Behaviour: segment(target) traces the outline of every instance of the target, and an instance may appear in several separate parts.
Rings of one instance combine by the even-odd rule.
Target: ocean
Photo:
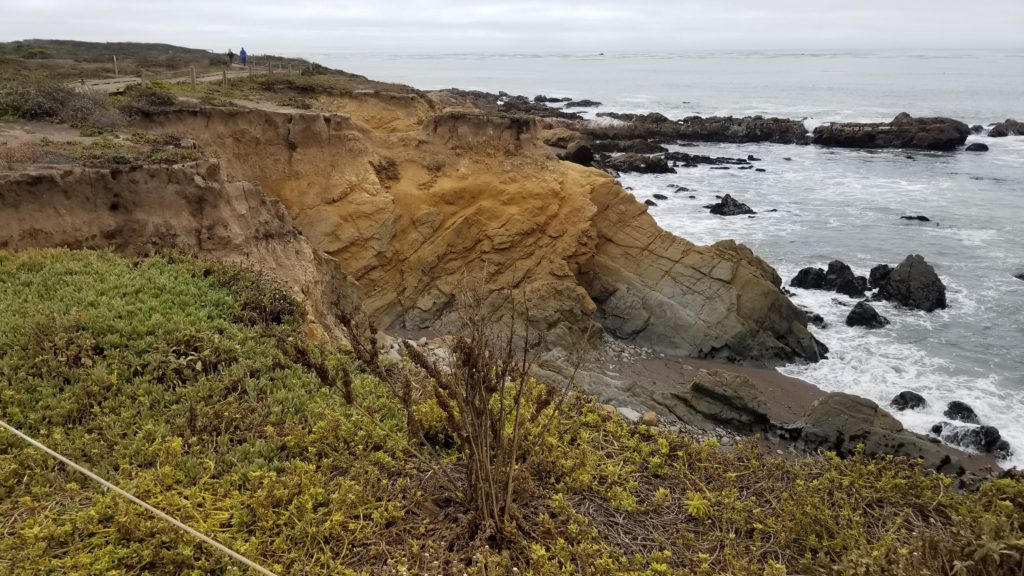
[[[1016,451],[1007,464],[1024,466],[1024,282],[1013,276],[1024,272],[1024,137],[970,137],[991,146],[988,153],[848,150],[773,144],[703,144],[678,150],[716,156],[743,157],[753,153],[766,172],[680,168],[676,175],[623,174],[621,181],[642,202],[656,193],[668,195],[649,211],[665,229],[702,245],[728,238],[743,242],[776,268],[787,284],[800,268],[842,259],[861,275],[880,262],[895,266],[909,254],[922,254],[936,269],[948,289],[949,309],[928,314],[879,303],[874,306],[893,323],[882,330],[845,327],[844,318],[855,301],[834,293],[793,289],[795,303],[823,315],[829,326],[811,330],[832,349],[828,360],[815,364],[794,364],[780,370],[831,391],[844,391],[868,397],[884,406],[901,390],[914,390],[929,400],[926,410],[894,414],[910,429],[923,433],[940,420],[945,403],[959,399],[973,406],[983,423],[996,426]],[[405,83],[422,89],[457,88],[594,99],[604,104],[594,111],[660,112],[670,117],[761,114],[801,119],[811,128],[828,121],[888,121],[903,110],[915,116],[947,116],[982,126],[1008,118],[1024,119],[1024,51],[922,52],[726,52],[570,54],[303,54],[317,62],[380,80]],[[754,218],[713,216],[701,207],[727,192],[759,212]],[[932,222],[907,222],[901,215],[926,215]],[[676,184],[693,190],[682,195],[669,192]]]

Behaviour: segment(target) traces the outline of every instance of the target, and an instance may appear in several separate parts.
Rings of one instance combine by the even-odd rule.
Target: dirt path
[[[72,85],[76,89],[105,94],[110,94],[122,91],[129,86],[142,83],[142,77],[124,77],[111,79],[86,80]],[[227,72],[227,79],[233,79],[242,78],[254,75],[266,74],[266,68],[252,70],[240,69],[231,70]],[[222,81],[225,75],[221,72],[197,75],[196,82],[207,83]],[[175,83],[191,82],[191,75],[166,79],[153,79],[166,82]],[[283,71],[275,73],[288,73]]]

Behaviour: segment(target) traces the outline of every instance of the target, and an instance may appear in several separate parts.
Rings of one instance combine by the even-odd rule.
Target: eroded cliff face
[[[202,162],[183,166],[156,166],[116,169],[72,167],[0,173],[0,249],[13,250],[54,247],[112,249],[124,255],[140,256],[166,249],[180,250],[221,261],[251,265],[295,290],[308,307],[312,330],[339,336],[338,313],[357,309],[359,297],[358,288],[329,256],[313,248],[296,227],[280,202],[265,196],[259,186],[243,182],[224,182],[218,163]]]
[[[496,320],[511,313],[513,299],[527,299],[529,321],[556,346],[567,346],[591,333],[596,321],[619,337],[636,340],[664,352],[770,363],[797,358],[817,359],[819,349],[806,329],[806,317],[779,291],[779,279],[772,269],[743,246],[728,242],[702,248],[665,232],[617,182],[600,171],[558,161],[538,138],[534,119],[458,112],[432,115],[419,129],[404,131],[376,116],[372,123],[392,127],[386,131],[377,130],[357,116],[251,110],[205,109],[170,113],[149,119],[149,128],[184,133],[220,159],[226,173],[240,180],[259,182],[266,193],[280,199],[313,245],[329,254],[364,288],[364,307],[382,327],[415,329],[440,325],[451,315],[459,290],[483,288],[487,307]],[[422,109],[415,101],[403,115]]]

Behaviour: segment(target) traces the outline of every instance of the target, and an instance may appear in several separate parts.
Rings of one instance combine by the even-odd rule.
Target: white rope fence
[[[276,574],[211,538],[174,518],[100,477],[89,470],[72,461],[23,433],[0,419],[0,426],[32,446],[42,451],[71,468],[85,475],[105,488],[113,491],[128,500],[140,506],[170,524],[204,542],[221,552],[256,572],[265,576],[277,576]]]

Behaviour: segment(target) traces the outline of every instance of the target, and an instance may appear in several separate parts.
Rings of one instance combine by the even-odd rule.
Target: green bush
[[[110,103],[107,96],[78,91],[65,85],[48,82],[40,83],[14,83],[0,84],[0,118],[18,119],[62,123],[81,128],[115,128],[124,124],[124,118]]]

